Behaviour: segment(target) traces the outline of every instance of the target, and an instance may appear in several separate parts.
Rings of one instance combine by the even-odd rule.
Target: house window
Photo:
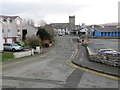
[[[106,36],[106,32],[104,33],[105,35],[103,36]]]
[[[19,25],[20,24],[20,20],[17,20],[17,24]]]
[[[108,36],[110,36],[110,32],[108,32]]]
[[[95,36],[95,32],[93,32],[93,36]]]
[[[3,19],[3,22],[7,22],[7,20],[5,19]]]
[[[12,22],[12,20],[9,21]]]
[[[4,29],[2,29],[2,33],[4,33]]]
[[[17,29],[17,32],[20,32],[20,29]]]
[[[103,32],[101,32],[101,36],[103,36]]]
[[[120,36],[120,32],[118,32],[118,36]]]
[[[11,29],[8,29],[8,33],[11,33]]]

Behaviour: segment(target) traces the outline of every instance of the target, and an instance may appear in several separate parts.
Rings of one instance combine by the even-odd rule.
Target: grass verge
[[[8,61],[8,60],[13,58],[13,52],[4,52],[0,54],[0,62],[3,62]]]

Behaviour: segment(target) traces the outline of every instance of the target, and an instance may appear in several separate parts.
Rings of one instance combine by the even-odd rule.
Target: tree
[[[50,35],[45,29],[41,28],[39,28],[36,35],[43,41],[44,40],[51,40],[51,36]]]
[[[57,34],[57,33],[51,25],[45,24],[47,25],[45,25],[42,27],[40,28],[44,28],[51,36],[51,38],[52,42],[54,38]]]
[[[23,23],[27,24],[32,25],[34,26],[35,24],[34,20],[29,18],[25,19],[23,19]]]

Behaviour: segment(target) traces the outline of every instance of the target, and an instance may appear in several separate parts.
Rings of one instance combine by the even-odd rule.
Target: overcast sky
[[[5,15],[17,15],[23,18],[30,18],[35,20],[36,22],[40,20],[44,20],[48,23],[68,23],[68,19],[69,15],[75,15],[76,19],[76,24],[79,24],[84,23],[88,25],[93,24],[102,24],[106,23],[117,22],[118,20],[118,1],[120,0],[0,0],[0,7],[2,10],[0,13],[0,14]]]

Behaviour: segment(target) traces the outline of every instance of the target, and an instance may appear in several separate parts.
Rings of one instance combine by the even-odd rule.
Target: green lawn
[[[3,62],[8,61],[8,60],[13,58],[13,52],[4,52],[0,54],[0,62]]]

